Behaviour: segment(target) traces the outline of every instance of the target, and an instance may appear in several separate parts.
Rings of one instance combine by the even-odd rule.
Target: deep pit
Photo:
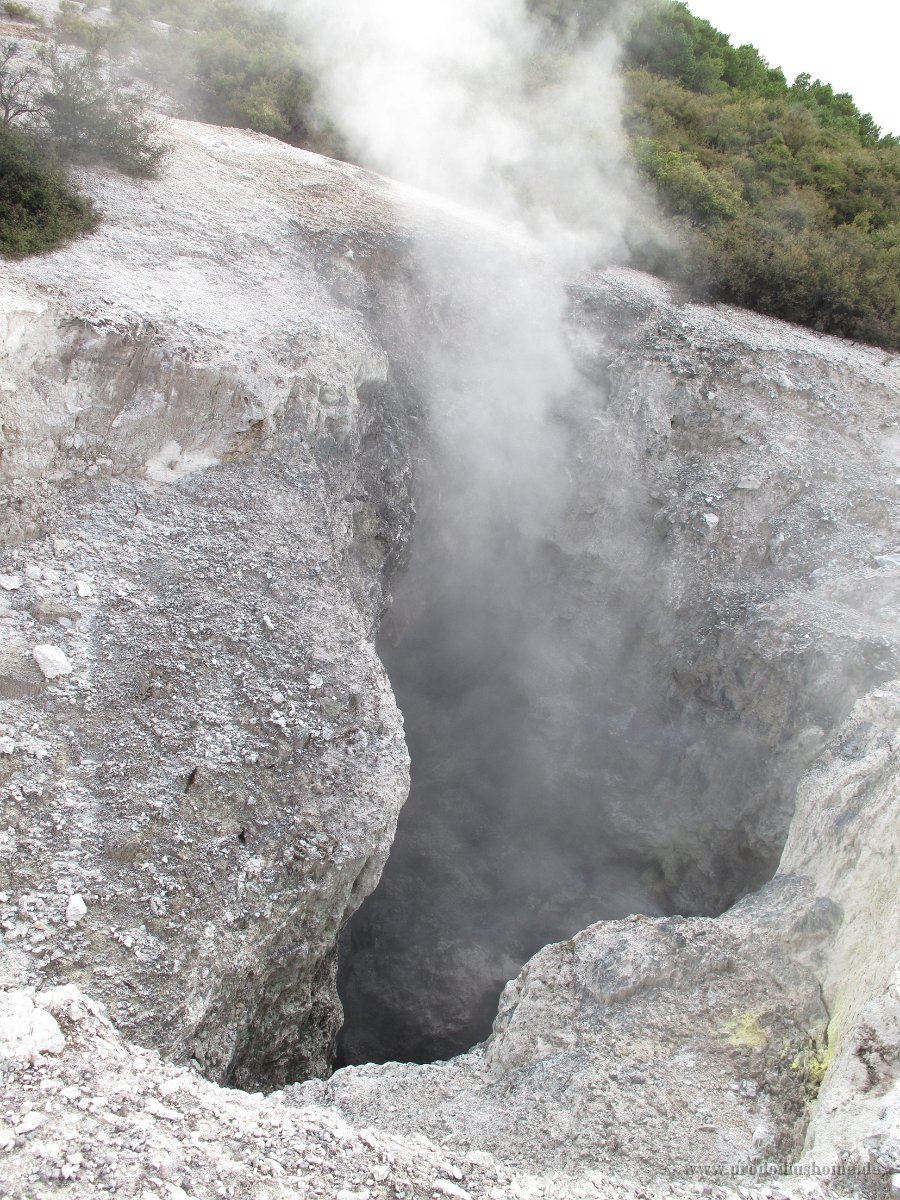
[[[381,884],[347,928],[341,948],[339,986],[346,1016],[340,1051],[342,1063],[395,1060],[428,1061],[460,1053],[488,1034],[502,987],[543,944],[569,937],[592,922],[632,914],[717,913],[772,874],[781,846],[766,846],[728,812],[745,813],[766,769],[763,739],[742,733],[726,717],[692,712],[672,684],[653,595],[620,595],[609,579],[590,577],[590,564],[567,557],[553,546],[519,547],[512,538],[475,591],[442,576],[436,587],[425,549],[400,584],[380,648],[405,718],[412,761],[412,789]],[[706,776],[706,807],[714,790],[723,798],[717,829],[705,846],[697,833],[695,804]],[[521,648],[537,642],[542,650],[536,657]]]
[[[428,1061],[456,1055],[488,1035],[502,986],[536,950],[600,920],[642,914],[717,914],[770,877],[778,863],[798,779],[855,697],[881,675],[879,654],[858,645],[830,654],[827,647],[752,616],[762,581],[771,587],[773,571],[765,563],[756,581],[735,569],[723,556],[702,558],[705,523],[676,539],[660,520],[660,472],[697,453],[673,418],[668,458],[637,475],[647,430],[608,422],[615,386],[583,362],[581,378],[551,418],[569,470],[564,501],[546,522],[517,522],[513,505],[497,491],[474,539],[460,536],[462,504],[446,479],[447,464],[423,461],[418,468],[418,520],[408,569],[393,583],[393,605],[381,629],[380,648],[405,719],[413,785],[381,884],[346,928],[340,950],[339,989],[346,1015],[337,1062]],[[686,399],[673,390],[666,402],[673,408]]]

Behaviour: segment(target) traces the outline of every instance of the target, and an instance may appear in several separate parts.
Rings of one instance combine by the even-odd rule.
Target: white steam
[[[379,994],[387,1010],[384,1025],[404,1026],[422,969],[447,976],[445,1006],[471,995],[487,1010],[507,975],[546,935],[569,934],[570,901],[591,919],[617,907],[592,898],[620,887],[603,856],[603,819],[594,785],[595,753],[560,751],[562,745],[596,746],[596,706],[616,667],[617,629],[590,663],[558,610],[562,534],[573,491],[572,411],[596,400],[576,370],[569,342],[567,278],[620,254],[636,202],[621,135],[617,40],[610,34],[554,46],[554,35],[515,0],[293,0],[311,54],[324,113],[338,128],[354,161],[440,197],[480,218],[434,221],[414,244],[396,239],[398,258],[412,251],[412,273],[397,269],[373,318],[422,400],[424,415],[416,472],[416,526],[408,568],[392,585],[395,600],[381,647],[405,717],[413,759],[413,788],[381,887],[355,921],[363,946],[380,945],[376,957],[342,955],[349,1028],[360,1027]],[[586,782],[559,795],[559,755],[583,764]],[[587,830],[588,864],[576,869],[564,834],[567,827]],[[573,710],[570,727],[554,741],[548,714]],[[455,863],[466,862],[467,884],[457,886]],[[582,816],[558,819],[563,802]]]
[[[352,157],[373,169],[491,216],[523,225],[550,248],[564,248],[571,265],[572,255],[604,257],[620,252],[622,234],[636,195],[625,161],[619,120],[620,98],[617,39],[610,32],[563,54],[548,53],[546,31],[520,0],[294,0],[318,75],[323,106],[347,140]]]

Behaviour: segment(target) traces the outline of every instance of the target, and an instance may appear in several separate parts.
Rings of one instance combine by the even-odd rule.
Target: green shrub
[[[182,104],[185,115],[220,124],[249,128],[307,148],[335,154],[341,149],[335,131],[316,116],[314,81],[302,45],[284,15],[235,0],[111,0],[117,19],[117,34],[127,38],[138,74],[153,86],[168,93]],[[169,24],[173,33],[162,31],[153,21]]]
[[[74,45],[94,52],[110,48],[116,32],[112,26],[92,22],[85,19],[81,14],[83,10],[81,6],[74,3],[70,0],[61,0],[58,13],[54,16],[53,27],[58,42]]]
[[[64,160],[84,163],[103,163],[133,176],[153,176],[167,150],[160,138],[157,122],[147,111],[140,97],[116,84],[102,67],[96,55],[64,56],[53,48],[45,57],[49,75],[49,83],[42,100],[42,116],[49,137]]]
[[[38,16],[27,4],[21,3],[17,0],[4,0],[2,7],[2,11],[11,19],[36,23],[41,23]]]
[[[32,136],[20,130],[0,127],[0,254],[9,259],[51,250],[96,225],[96,215],[90,203],[71,190],[60,167]]]

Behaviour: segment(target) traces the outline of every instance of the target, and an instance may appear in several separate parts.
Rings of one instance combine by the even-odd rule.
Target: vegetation
[[[732,47],[727,37],[690,14],[685,4],[652,0],[632,32],[627,51],[627,126],[639,167],[654,186],[663,209],[682,235],[680,252],[653,256],[645,265],[685,281],[693,290],[826,331],[900,349],[900,143],[894,136],[883,136],[870,115],[860,113],[851,97],[803,74],[790,85],[780,70],[771,68],[753,46]]]
[[[101,162],[133,175],[152,175],[165,151],[138,95],[116,84],[95,53],[60,53],[54,46],[35,56],[15,41],[0,43],[0,256],[11,258],[50,250],[93,227],[98,219],[92,205],[73,190],[66,179],[64,165],[73,162]]]
[[[5,15],[11,19],[36,23],[40,23],[40,19],[34,11],[27,4],[21,3],[17,0],[5,0],[0,7]]]
[[[96,214],[88,201],[76,195],[68,185],[64,173],[52,156],[45,151],[34,138],[17,129],[2,127],[0,131],[0,256],[14,258],[50,250],[89,229],[96,223]]]
[[[57,151],[66,161],[88,163],[100,162],[133,176],[152,176],[166,151],[165,144],[159,139],[156,121],[148,114],[140,95],[121,86],[103,67],[95,54],[62,55],[54,47],[44,57],[48,78],[41,102],[41,117],[47,133]]]
[[[804,74],[791,83],[750,45],[732,46],[728,38],[676,0],[641,0],[638,14],[625,35],[626,128],[638,170],[652,186],[672,238],[635,228],[630,239],[636,264],[679,281],[697,296],[729,301],[825,331],[900,349],[900,141],[883,135],[871,116],[860,112],[850,96]],[[549,52],[563,57],[616,15],[617,0],[529,0],[530,7],[545,20]]]
[[[121,30],[135,49],[135,65],[148,83],[181,101],[187,114],[213,123],[248,128],[274,136],[292,144],[333,154],[340,148],[333,129],[316,119],[313,78],[302,45],[282,14],[236,0],[110,0]]]

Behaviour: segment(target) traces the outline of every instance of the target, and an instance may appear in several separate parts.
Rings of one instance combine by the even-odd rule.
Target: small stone
[[[16,746],[13,738],[4,736],[6,737],[0,737],[0,755],[10,756],[10,755],[14,754]]]
[[[66,921],[70,924],[76,924],[82,920],[87,912],[87,907],[83,898],[78,892],[70,897],[65,914]]]
[[[6,591],[14,591],[20,589],[23,581],[20,575],[2,574],[0,577],[0,588]]]
[[[759,490],[763,484],[757,477],[750,475],[740,477],[735,485],[735,489],[752,491]]]
[[[87,580],[79,579],[76,582],[76,590],[78,597],[85,599],[95,597],[95,589],[93,584]]]
[[[64,652],[56,646],[47,644],[34,647],[32,655],[46,680],[52,680],[58,677],[71,674],[73,668]]]
[[[494,1164],[494,1160],[491,1154],[483,1151],[471,1150],[465,1155],[465,1161],[472,1165],[483,1168],[489,1168]]]
[[[702,518],[703,522],[711,529],[715,529],[720,523],[720,519],[718,515],[713,513],[705,513]]]
[[[268,614],[263,613],[261,619],[263,624],[265,628],[269,631],[274,631],[274,624]]]
[[[25,1116],[23,1120],[15,1127],[16,1134],[21,1135],[27,1134],[33,1132],[45,1124],[48,1118],[45,1114],[37,1111],[33,1111]]]
[[[25,568],[25,577],[32,581],[38,581],[42,578],[41,568],[33,564],[28,564]]]
[[[283,705],[285,702],[285,697],[278,690],[272,693],[271,699],[273,704],[277,706]]]
[[[151,1096],[144,1099],[144,1110],[149,1114],[159,1119],[175,1121],[180,1120],[180,1113],[176,1110],[162,1104]]]
[[[454,1198],[457,1200],[472,1200],[471,1194],[464,1189],[449,1180],[443,1179],[436,1179],[433,1185],[434,1190],[446,1196]]]
[[[752,1136],[752,1144],[755,1149],[759,1149],[765,1145],[771,1140],[769,1132],[764,1124],[759,1124],[754,1130]]]

